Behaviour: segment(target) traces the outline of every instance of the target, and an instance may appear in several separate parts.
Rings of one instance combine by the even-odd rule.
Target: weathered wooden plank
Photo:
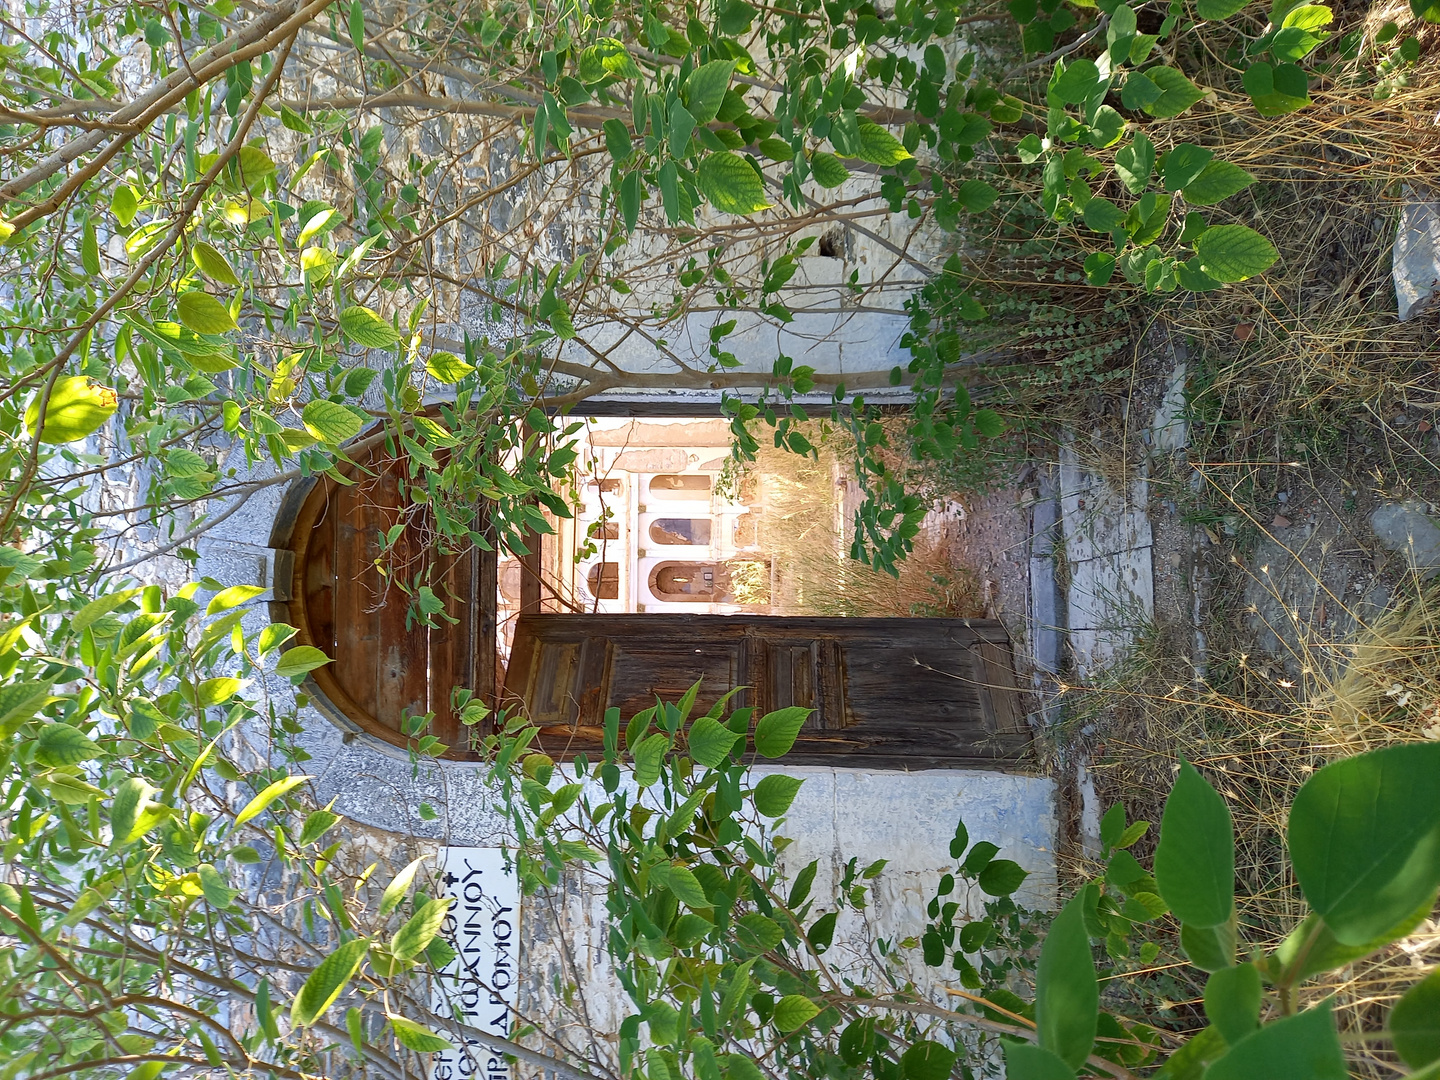
[[[476,583],[472,607],[474,663],[473,691],[491,706],[495,705],[498,685],[497,660],[498,563],[499,554],[498,534],[487,508],[483,513],[482,533],[486,538],[490,549],[479,548],[475,553],[475,577]]]
[[[999,732],[1021,732],[1025,730],[1025,712],[1020,693],[1016,685],[1012,652],[1010,646],[984,641],[977,646],[977,670],[982,683],[983,695],[994,718],[994,729]]]
[[[413,581],[423,557],[418,524],[402,508],[401,481],[405,466],[402,460],[383,470],[374,490],[376,529],[387,532],[396,525],[405,525],[383,564],[388,577],[376,573],[379,628],[379,661],[375,671],[376,693],[376,719],[389,728],[407,734],[415,730],[402,722],[403,718],[423,715],[428,709],[428,630],[422,622],[410,615],[412,598],[399,583]]]
[[[339,486],[334,490],[332,512],[336,515],[335,570],[337,584],[334,607],[336,649],[334,677],[361,715],[352,717],[359,723],[379,725],[376,716],[376,672],[379,664],[380,582],[373,563],[378,553],[377,514],[373,505],[373,482],[364,480],[354,486]]]
[[[437,582],[436,591],[446,601],[446,612],[455,622],[442,619],[429,632],[430,675],[429,682],[429,708],[436,713],[431,729],[441,741],[454,749],[464,742],[464,733],[452,705],[452,691],[455,686],[471,687],[473,683],[473,649],[470,643],[474,602],[472,565],[474,561],[473,551],[444,555],[435,552]]]
[[[335,593],[336,516],[332,499],[327,498],[318,511],[318,517],[309,533],[302,573],[303,604],[312,642],[333,658],[335,654],[335,621],[334,617]]]

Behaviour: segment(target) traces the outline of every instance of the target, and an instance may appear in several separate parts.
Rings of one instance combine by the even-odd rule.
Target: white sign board
[[[516,1000],[519,915],[519,888],[512,869],[507,870],[502,852],[499,848],[451,847],[441,849],[440,876],[444,895],[455,899],[440,933],[458,955],[440,974],[434,985],[432,1007],[439,1016],[457,1016],[462,1023],[489,1033],[508,1036]],[[438,1052],[432,1058],[432,1080],[510,1080],[510,1069],[502,1056],[468,1038],[454,1050]]]

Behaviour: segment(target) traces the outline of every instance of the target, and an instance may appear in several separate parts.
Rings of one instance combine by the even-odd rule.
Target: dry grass
[[[774,568],[768,580],[740,581],[743,601],[768,604],[775,615],[910,617],[915,616],[980,617],[984,611],[978,582],[970,572],[952,566],[947,538],[938,531],[922,530],[912,554],[901,563],[898,577],[875,571],[849,558],[852,505],[845,434],[811,423],[803,431],[818,449],[818,457],[805,458],[763,444],[751,471],[764,505],[759,524],[759,543]]]
[[[1347,642],[1312,643],[1296,656],[1298,679],[1276,662],[1242,658],[1236,670],[1198,683],[1184,645],[1155,630],[1102,685],[1073,691],[1077,726],[1101,716],[1110,735],[1097,750],[1097,782],[1104,805],[1122,798],[1131,817],[1157,822],[1178,752],[1199,766],[1226,797],[1235,819],[1242,937],[1250,947],[1272,948],[1297,924],[1306,909],[1283,852],[1283,826],[1294,794],[1315,769],[1341,757],[1402,741],[1440,738],[1440,586],[1421,587],[1411,578],[1409,599],[1357,629]],[[1306,985],[1303,1004],[1334,995],[1342,1030],[1378,1032],[1393,1000],[1440,962],[1440,911],[1411,935],[1370,958]],[[1170,974],[1177,980],[1153,992],[1169,998],[1179,1023],[1195,1017],[1202,982],[1188,979],[1176,955]],[[1380,1078],[1396,1075],[1396,1064],[1383,1047],[1351,1046],[1353,1075]],[[1226,692],[1210,688],[1224,681]]]

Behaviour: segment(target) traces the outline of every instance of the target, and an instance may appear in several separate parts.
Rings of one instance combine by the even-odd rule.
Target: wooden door
[[[324,475],[293,492],[293,505],[270,539],[277,552],[272,618],[295,626],[298,632],[289,645],[314,645],[334,661],[308,675],[305,689],[317,706],[343,727],[363,731],[403,749],[414,745],[421,716],[435,714],[422,734],[433,734],[448,747],[446,758],[473,758],[467,744],[477,732],[463,727],[453,708],[452,687],[463,686],[493,703],[496,680],[497,551],[473,549],[458,552],[442,550],[428,513],[405,497],[409,463],[381,442],[355,464],[340,465],[346,484]],[[397,579],[426,581],[446,608],[430,627],[413,615],[409,595],[394,584]],[[382,553],[381,537],[399,523],[403,525],[388,553]],[[482,506],[479,530],[492,533]]]
[[[525,615],[518,620],[503,698],[511,705],[522,705],[542,730],[542,745],[551,756],[596,755],[602,745],[604,710],[616,706],[624,719],[662,699],[675,701],[698,679],[702,683],[696,710],[701,713],[732,687],[745,687],[731,701],[731,707],[754,706],[757,715],[794,704],[815,710],[786,762],[891,768],[1000,767],[1017,765],[1030,742],[1006,633],[996,620],[829,618],[642,614],[636,615]]]

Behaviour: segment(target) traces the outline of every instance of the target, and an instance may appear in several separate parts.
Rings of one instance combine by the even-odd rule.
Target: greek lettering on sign
[[[455,899],[440,933],[458,955],[438,976],[434,986],[432,1006],[438,1015],[457,1017],[462,1023],[489,1033],[508,1036],[512,1011],[516,1001],[519,912],[519,887],[499,848],[451,847],[440,850],[440,877],[445,895]],[[470,1038],[459,1042],[457,1049],[433,1054],[431,1070],[432,1080],[510,1080],[510,1069],[503,1057]]]

